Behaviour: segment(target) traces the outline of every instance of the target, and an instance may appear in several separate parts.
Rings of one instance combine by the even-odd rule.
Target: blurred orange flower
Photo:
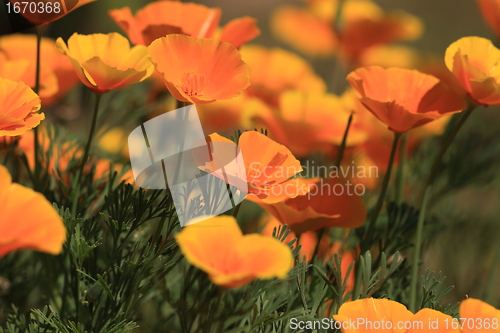
[[[18,82],[22,82],[33,89],[35,86],[35,81],[34,64],[25,59],[10,60],[0,49],[0,77]],[[40,74],[40,80],[41,84],[39,93],[39,97],[44,99],[52,96],[56,94],[58,90],[58,83],[57,78],[49,68],[45,67],[41,67]]]
[[[155,39],[166,36],[170,34],[184,34],[198,39],[205,38],[218,38],[222,41],[232,43],[234,47],[239,48],[242,44],[251,40],[261,33],[255,24],[255,19],[248,17],[241,18],[230,21],[222,30],[220,35],[217,30],[221,14],[220,8],[209,8],[203,5],[192,3],[185,3],[177,1],[163,0],[150,3],[136,13],[135,18],[128,6],[121,9],[110,10],[109,15],[122,29],[129,37],[133,44],[140,45],[150,45]]]
[[[243,235],[235,219],[230,216],[217,216],[204,221],[186,226],[176,237],[177,243],[188,262],[207,273],[213,283],[228,288],[235,288],[246,284],[258,279],[267,279],[276,278],[285,279],[292,266],[293,260],[290,248],[274,238],[256,234]]]
[[[265,135],[255,131],[248,131],[241,134],[238,144],[243,161],[233,167],[226,167],[223,174],[219,174],[218,160],[227,161],[227,152],[219,145],[210,143],[233,142],[215,133],[208,136],[206,141],[209,145],[211,160],[200,166],[202,170],[209,172],[239,188],[244,187],[247,192],[260,198],[263,202],[270,203],[307,193],[309,188],[306,184],[300,183],[294,179],[290,179],[303,170],[300,163],[286,147],[275,142]]]
[[[494,33],[498,37],[496,38],[500,37],[500,1],[496,0],[475,0],[478,5],[481,13],[486,23]]]
[[[80,35],[76,33],[68,39],[68,45],[60,38],[57,39],[56,46],[58,51],[68,56],[81,82],[95,92],[102,93],[119,88],[125,85],[141,82],[153,73],[154,68],[148,56],[148,52],[146,46],[136,46],[132,48],[126,38],[117,33],[103,34]]]
[[[21,134],[38,125],[45,118],[45,114],[37,112],[41,106],[39,97],[27,85],[22,82],[16,82],[6,79],[0,78],[0,136],[16,136]]]
[[[500,50],[493,45],[490,40],[479,37],[464,37],[451,44],[447,49],[445,55],[445,62],[447,67],[456,77],[469,96],[479,104],[488,105],[500,105],[500,69],[497,65],[500,60]]]
[[[362,196],[356,194],[353,183],[341,178],[332,178],[328,179],[308,179],[296,178],[298,185],[307,185],[310,191],[309,193],[272,203],[266,202],[256,197],[248,196],[247,199],[256,203],[274,216],[283,224],[287,224],[291,230],[297,233],[302,233],[317,230],[326,227],[332,226],[348,228],[355,228],[360,226],[365,222],[367,211]]]
[[[308,7],[304,8],[285,6],[278,9],[273,16],[271,22],[271,28],[276,35],[302,52],[314,56],[328,56],[339,50],[342,56],[347,58],[351,62],[356,63],[365,51],[374,46],[400,41],[414,40],[422,34],[423,25],[419,19],[414,16],[401,11],[385,12],[371,0],[348,0],[344,2],[340,14],[339,21],[336,21],[339,1],[335,0],[322,0],[318,1],[308,1]]]
[[[273,14],[271,18],[271,28],[274,34],[284,41],[292,46],[296,49],[309,55],[320,56],[328,56],[334,53],[338,46],[338,37],[332,27],[330,22],[320,19],[311,11],[293,6],[284,6],[277,9]]]
[[[352,61],[357,59],[368,49],[374,46],[399,41],[410,41],[419,38],[423,32],[423,24],[420,19],[403,11],[384,12],[376,3],[370,0],[347,0],[342,10],[342,16],[340,24],[340,53]]]
[[[311,66],[304,59],[293,53],[278,48],[268,49],[261,46],[253,45],[245,45],[241,50],[242,59],[249,66],[251,85],[245,92],[249,95],[258,97],[270,104],[277,106],[279,95],[286,90],[293,89],[306,92],[326,92],[326,86],[322,79],[316,74]]]
[[[419,62],[419,55],[417,50],[410,47],[397,45],[379,45],[367,49],[359,56],[359,67],[376,66],[380,66],[386,68],[394,67],[412,69],[416,68]]]
[[[211,103],[201,104],[196,106],[205,133],[222,132],[233,133],[234,130],[241,128],[241,124],[244,111],[247,105],[252,102],[255,98],[250,97],[243,93],[236,97],[227,100],[215,101]],[[249,129],[252,127],[243,127]]]
[[[55,45],[55,40],[44,37],[41,41],[41,53],[40,57],[42,62],[40,82],[41,86],[40,95],[43,105],[47,105],[54,102],[66,93],[77,84],[79,80],[74,70],[70,60],[65,56],[57,51]],[[19,60],[21,59],[29,61],[29,65],[26,71],[25,77],[23,81],[33,89],[35,85],[36,56],[37,48],[36,35],[18,34],[13,34],[0,37],[0,53],[4,52],[8,60]],[[52,83],[54,74],[56,78],[56,84]]]
[[[80,156],[83,152],[79,149],[75,142],[65,141],[62,143],[51,141],[50,136],[44,126],[39,130],[39,143],[43,158],[39,161],[49,174],[55,175],[59,172],[67,171],[68,166],[73,158]],[[34,169],[35,162],[34,155],[34,131],[28,131],[21,135],[18,146],[24,153],[31,169]]]
[[[11,182],[11,176],[5,167],[0,164],[0,257],[8,253],[16,250],[29,249],[48,253],[56,255],[62,251],[62,247],[66,239],[66,231],[62,219],[49,201],[43,195],[23,186]]]
[[[250,84],[247,67],[237,49],[229,43],[223,42],[213,39],[198,39],[178,34],[172,34],[155,40],[148,48],[156,68],[163,76],[166,85],[171,94],[180,101],[195,103],[207,103],[217,100],[229,99],[238,95]]]
[[[473,333],[500,332],[500,311],[492,306],[480,300],[472,298],[467,298],[460,303],[459,310],[460,318],[467,318],[465,322],[462,323],[462,333]],[[490,324],[490,329],[486,328],[486,323]],[[474,319],[474,323],[467,322],[473,318]],[[496,328],[492,325],[496,321]],[[481,327],[478,323],[482,323]]]
[[[96,0],[63,0],[59,1],[49,0],[38,0],[35,2],[31,2],[38,5],[37,10],[31,10],[31,6],[26,10],[22,6],[20,10],[20,14],[25,18],[32,23],[36,25],[41,25],[46,24],[59,19],[80,7]],[[10,0],[11,3],[15,3],[18,1]]]
[[[280,94],[278,111],[262,103],[247,103],[244,109],[244,122],[248,120],[251,124],[244,123],[245,128],[251,128],[257,126],[263,126],[269,129],[270,137],[289,148],[296,156],[306,156],[316,151],[331,151],[332,145],[340,145],[344,135],[352,109],[348,108],[338,96],[332,94],[315,92],[303,92],[295,90],[289,90]],[[368,139],[364,132],[355,127],[351,127],[347,140],[347,146],[353,146]]]
[[[384,69],[376,66],[357,69],[347,76],[347,81],[354,87],[361,96],[360,100],[363,105],[393,131],[398,132],[406,132],[413,128],[420,126],[446,115],[459,112],[465,108],[466,102],[458,93],[431,75],[427,75],[414,70],[410,70],[395,68]]]

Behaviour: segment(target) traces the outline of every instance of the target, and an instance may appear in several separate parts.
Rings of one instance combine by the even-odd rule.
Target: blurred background
[[[455,285],[454,290],[446,297],[445,302],[456,302],[467,296],[481,298],[500,308],[500,218],[500,166],[488,163],[500,155],[496,141],[500,141],[500,110],[494,106],[487,109],[478,108],[470,121],[460,135],[455,149],[459,151],[463,148],[466,153],[457,154],[463,160],[447,163],[445,167],[458,170],[473,165],[475,175],[480,181],[457,187],[433,206],[432,214],[438,222],[429,228],[423,266],[447,276],[445,285]],[[378,5],[385,9],[400,9],[419,17],[425,23],[425,32],[419,40],[406,44],[418,49],[423,54],[433,55],[438,59],[442,59],[447,46],[459,38],[472,35],[486,37],[496,43],[495,37],[483,21],[475,1],[471,0],[374,0]],[[53,23],[45,30],[45,34],[54,38],[62,37],[66,40],[74,32],[86,34],[90,33],[115,31],[123,33],[107,14],[108,9],[130,6],[134,12],[152,1],[142,0],[99,0],[77,10],[64,18]],[[297,52],[274,37],[270,31],[269,17],[277,7],[286,4],[304,5],[302,1],[279,0],[208,0],[204,1],[193,1],[211,7],[220,7],[222,11],[221,25],[236,17],[249,16],[257,18],[262,34],[252,42],[272,47],[278,46]],[[322,62],[312,61],[318,72],[328,82],[330,66],[334,63]],[[347,84],[338,87],[335,92],[341,92]],[[479,160],[488,162],[479,165]],[[485,173],[483,179],[478,173]],[[492,273],[492,269],[496,270],[496,276]]]

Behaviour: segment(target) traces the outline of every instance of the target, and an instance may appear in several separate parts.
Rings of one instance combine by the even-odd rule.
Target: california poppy
[[[328,56],[337,51],[351,63],[356,63],[366,50],[372,47],[398,41],[412,40],[418,38],[424,29],[420,20],[414,16],[401,11],[385,12],[371,0],[350,0],[343,2],[343,7],[340,11],[339,21],[336,22],[339,2],[334,0],[326,0],[324,1],[309,1],[306,8],[287,6],[279,8],[273,16],[271,26],[274,33],[280,38],[307,54],[314,56]]]
[[[282,93],[279,97],[278,107],[274,109],[262,103],[250,102],[243,108],[243,120],[252,122],[244,127],[251,128],[257,126],[262,126],[269,129],[270,137],[289,148],[296,156],[306,156],[316,151],[323,151],[330,152],[333,146],[337,146],[341,144],[352,110],[342,103],[342,99],[333,94],[314,92],[303,92],[296,90],[289,90]],[[351,126],[347,140],[347,146],[353,146],[364,141],[368,138],[363,131],[359,131],[355,126]]]
[[[39,96],[34,93],[32,89],[22,82],[16,82],[6,79],[0,78],[0,136],[16,136],[21,134],[38,125],[45,118],[45,114],[36,112],[41,108]]]
[[[415,70],[411,70],[395,68],[384,69],[376,66],[357,69],[347,76],[347,80],[357,91],[361,96],[360,101],[367,109],[388,126],[390,130],[397,132],[406,132],[413,128],[418,127],[446,115],[459,112],[465,108],[466,102],[457,92],[446,85],[433,76],[421,73]]]
[[[290,248],[282,243],[278,239],[257,234],[243,235],[234,217],[228,216],[218,216],[203,221],[188,225],[176,236],[176,240],[187,261],[208,274],[213,283],[228,288],[240,287],[257,279],[285,278],[292,266],[293,258]]]
[[[460,324],[462,333],[471,333],[494,332],[500,332],[500,310],[480,300],[472,298],[467,298],[460,303],[459,310],[460,317],[465,320]]]
[[[3,54],[0,49],[0,77],[18,82],[23,82],[31,88],[35,87],[34,64],[25,59],[9,60],[4,53]],[[40,81],[44,83],[41,86],[38,94],[40,98],[44,97],[45,98],[50,97],[56,94],[58,90],[58,85],[57,78],[51,70],[46,67],[42,67],[40,71]]]
[[[338,38],[329,21],[320,19],[311,11],[293,6],[284,6],[277,9],[273,14],[271,18],[271,29],[275,35],[292,46],[296,49],[308,54],[316,56],[327,56],[332,54],[336,51],[339,42]]]
[[[66,238],[66,231],[62,219],[49,201],[43,195],[23,186],[12,182],[11,177],[8,171],[4,166],[0,165],[0,257],[8,253],[16,250],[29,249],[56,255],[60,253]]]
[[[136,46],[131,48],[127,39],[119,34],[115,33],[105,34],[80,35],[76,33],[68,39],[68,45],[60,38],[57,39],[56,46],[58,51],[68,56],[81,82],[94,91],[100,93],[108,92],[110,90],[119,88],[125,85],[141,82],[152,74],[154,69],[148,56],[147,48],[144,46]]]
[[[210,161],[199,161],[199,168],[216,176],[236,187],[258,197],[263,201],[270,203],[309,192],[309,185],[290,179],[303,170],[300,163],[286,147],[275,142],[265,135],[255,131],[247,131],[242,134],[237,142],[242,158],[238,160],[235,156],[227,156],[234,153],[232,149],[229,153],[225,149],[223,143],[231,141],[215,133],[207,137],[207,141],[210,151]],[[225,166],[228,159],[237,161],[231,168],[222,168],[219,166]]]
[[[57,51],[55,45],[55,40],[46,37],[42,37],[41,42],[40,56],[43,64],[40,69],[40,97],[44,106],[48,105],[54,102],[66,93],[77,84],[79,80],[74,70],[70,60],[65,56]],[[22,81],[32,88],[35,88],[35,79],[37,44],[36,35],[22,34],[13,34],[0,37],[0,53],[4,53],[9,61],[15,61],[22,60],[28,64]],[[17,72],[21,72],[18,67]]]
[[[454,326],[452,317],[436,310],[424,308],[414,314],[407,309],[404,305],[395,301],[384,299],[365,298],[346,303],[341,306],[337,315],[332,316],[334,319],[342,323],[341,328],[342,333],[364,333],[381,331],[399,333],[429,333],[437,331],[442,332],[459,333],[458,324]],[[356,323],[355,327],[349,324],[350,321]],[[358,318],[363,319],[358,321]]]
[[[249,66],[251,85],[246,91],[247,95],[255,96],[272,105],[277,105],[280,93],[290,89],[306,92],[326,92],[326,85],[322,79],[316,74],[311,66],[303,59],[294,53],[278,48],[268,49],[264,47],[255,45],[245,45],[240,49],[243,61]]]
[[[410,322],[414,315],[403,305],[395,301],[384,299],[365,298],[342,304],[337,315],[332,316],[335,320],[342,323],[341,328],[342,333],[368,333],[380,331],[382,327],[378,325],[378,329],[374,328],[374,323],[381,325],[384,321],[386,323],[384,332],[403,333],[406,331],[406,327],[400,328],[400,323]],[[358,322],[357,318],[362,318],[365,320],[363,324],[353,326],[348,324],[351,321]],[[368,321],[372,323],[371,326]]]
[[[166,36],[170,34],[184,34],[198,39],[205,38],[219,38],[223,41],[232,43],[237,48],[246,42],[256,37],[260,32],[256,26],[253,18],[245,17],[230,21],[227,25],[223,27],[219,37],[217,31],[218,25],[220,20],[221,12],[220,8],[209,8],[201,4],[189,3],[185,3],[177,1],[156,1],[147,5],[136,13],[135,18],[129,7],[109,11],[109,15],[125,32],[129,37],[133,44],[140,45],[150,45],[155,39]]]
[[[493,45],[490,40],[479,37],[463,37],[450,45],[447,49],[445,55],[445,63],[449,70],[454,74],[468,94],[476,103],[486,105],[500,105],[500,82],[499,78],[500,69],[497,65],[500,60],[500,50]]]
[[[367,211],[362,198],[352,182],[339,177],[333,177],[329,179],[297,179],[298,185],[307,186],[309,193],[275,202],[266,202],[256,197],[248,196],[247,199],[256,203],[274,216],[283,224],[287,224],[292,231],[300,233],[317,230],[326,227],[332,226],[348,228],[355,228],[360,226],[365,222]]]
[[[231,44],[214,39],[199,39],[179,34],[172,34],[155,40],[148,48],[156,68],[163,76],[166,85],[171,94],[180,101],[195,103],[207,103],[217,100],[229,99],[238,95],[250,84],[247,65],[242,61],[239,51]]]

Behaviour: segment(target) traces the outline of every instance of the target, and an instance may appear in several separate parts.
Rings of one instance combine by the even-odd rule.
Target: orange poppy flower
[[[386,299],[365,298],[346,303],[341,306],[337,315],[332,316],[334,319],[342,323],[341,328],[342,333],[370,333],[383,331],[383,332],[406,333],[428,333],[435,332],[458,333],[461,331],[452,323],[454,319],[450,316],[436,310],[426,308],[422,309],[415,314],[409,311],[404,305],[394,301]],[[354,321],[354,325],[348,323]]]
[[[213,283],[228,288],[235,288],[246,284],[258,279],[269,279],[276,278],[285,279],[292,266],[293,258],[289,247],[274,238],[256,234],[243,235],[234,217],[228,216],[217,216],[204,221],[186,226],[176,237],[177,242],[187,261],[208,274]]]
[[[318,179],[304,179],[300,178],[296,179],[298,186],[302,186],[309,189],[309,193],[276,202],[267,202],[257,197],[248,196],[247,199],[256,203],[278,219],[283,224],[287,224],[291,230],[297,233],[303,233],[308,231],[312,231],[331,226],[350,228],[355,228],[360,226],[365,222],[367,211],[362,198],[359,192],[360,190],[355,188],[353,183],[340,177],[334,178],[322,180]]]
[[[215,133],[208,136],[207,141],[210,151],[210,161],[199,161],[199,168],[216,176],[236,187],[258,197],[264,202],[270,203],[307,193],[309,188],[306,184],[300,183],[294,179],[290,179],[303,170],[300,163],[286,147],[275,142],[265,135],[255,131],[246,131],[240,136],[238,144],[242,159],[235,156],[226,156],[230,154],[239,153],[232,150],[229,152],[221,145],[216,144],[225,142],[232,143],[232,141]],[[233,165],[223,168],[219,167],[218,164],[224,165],[228,159],[237,161]]]
[[[29,21],[35,25],[41,25],[46,24],[59,19],[80,7],[96,0],[63,0],[59,1],[49,0],[39,0],[31,2],[38,4],[37,10],[31,10],[29,7],[28,10],[21,9],[20,14]],[[10,0],[11,3],[15,3],[18,1]]]
[[[431,333],[435,332],[452,333],[460,333],[461,331],[453,323],[454,318],[439,311],[427,308],[423,308],[416,313],[412,318],[410,323],[405,323],[408,327],[405,333]]]
[[[0,136],[16,136],[21,134],[38,125],[46,116],[42,113],[37,113],[41,106],[39,97],[27,85],[22,82],[16,82],[6,79],[0,78]]]
[[[51,142],[51,138],[44,127],[41,127],[39,133],[39,143],[43,158],[40,162],[50,175],[55,175],[59,172],[65,172],[72,159],[81,155],[84,152],[73,142],[66,141],[62,142]],[[35,162],[34,157],[34,131],[28,131],[21,135],[18,146],[25,154],[29,165],[31,169],[34,169]]]
[[[371,0],[346,0],[343,4],[339,23],[335,21],[339,3],[335,0],[322,0],[318,1],[308,1],[308,7],[302,8],[286,6],[279,8],[273,16],[271,22],[271,28],[276,35],[302,52],[314,56],[329,56],[337,50],[351,62],[356,63],[365,51],[374,46],[400,41],[414,40],[422,34],[423,25],[419,19],[402,11],[385,12]]]
[[[244,110],[249,103],[252,103],[255,98],[250,97],[245,94],[242,94],[231,99],[219,101],[215,101],[210,103],[196,105],[200,119],[202,125],[205,133],[221,132],[226,133],[233,133],[236,129],[241,128],[242,117]],[[254,127],[245,127],[245,129],[256,128]]]
[[[469,298],[464,300],[460,303],[459,310],[460,318],[465,318],[465,320],[461,322],[462,333],[475,333],[500,332],[500,311],[492,306],[478,299]],[[489,326],[485,325],[489,324]]]
[[[273,33],[279,38],[295,48],[309,55],[318,56],[327,56],[333,54],[336,50],[338,46],[338,38],[331,25],[330,22],[320,19],[313,13],[307,10],[293,6],[284,6],[277,9],[272,16],[271,21],[271,28]]]
[[[49,201],[43,195],[23,186],[11,182],[11,176],[5,167],[0,164],[0,257],[15,250],[30,249],[56,255],[60,253],[66,238],[66,231],[62,219]]]
[[[243,61],[249,66],[251,85],[245,92],[249,95],[257,97],[272,105],[277,105],[279,95],[283,92],[290,89],[306,92],[326,92],[326,86],[323,80],[316,74],[311,66],[303,59],[294,53],[277,48],[267,49],[261,46],[253,45],[246,45],[241,48],[241,53]]]
[[[365,51],[374,46],[400,41],[407,41],[414,40],[421,36],[423,32],[423,25],[420,19],[412,15],[402,11],[385,12],[371,0],[349,0],[344,4],[340,32],[340,53],[352,61],[356,61]]]
[[[244,109],[244,122],[251,122],[252,124],[243,123],[247,129],[257,126],[262,126],[269,129],[270,137],[286,146],[297,156],[306,156],[316,151],[332,151],[332,146],[341,144],[352,109],[346,107],[338,96],[332,94],[303,92],[295,90],[288,90],[280,95],[278,110],[274,110],[263,103],[247,103]],[[353,146],[365,141],[367,137],[364,132],[353,126],[350,130],[347,139],[347,146]],[[300,137],[297,133],[301,133]]]
[[[10,60],[0,49],[0,77],[14,81],[24,83],[33,89],[35,86],[35,81],[34,64],[25,59]],[[58,92],[58,85],[57,78],[49,68],[45,67],[41,67],[40,74],[40,81],[42,84],[39,93],[40,98],[47,98],[52,96]]]
[[[414,315],[403,305],[394,301],[386,299],[365,298],[342,304],[337,315],[332,316],[335,320],[342,323],[341,328],[342,333],[372,333],[382,331],[388,333],[404,333],[407,329],[399,327],[401,323],[411,322]],[[365,319],[363,324],[358,321],[359,318]],[[383,330],[381,326],[383,322],[387,322]],[[379,325],[378,329],[374,328],[374,323]],[[354,322],[356,325],[349,325],[349,322]]]
[[[148,47],[156,68],[163,76],[166,85],[171,94],[180,101],[195,103],[207,103],[217,100],[229,99],[238,95],[249,86],[248,69],[237,49],[229,43],[222,42],[214,39],[198,39],[178,34],[173,34],[156,40]]]
[[[410,47],[397,45],[382,45],[376,46],[367,49],[359,56],[359,67],[376,66],[380,66],[386,68],[394,67],[412,69],[416,68],[419,63],[420,57],[416,49]]]
[[[445,55],[445,62],[447,67],[456,77],[469,96],[479,104],[488,105],[500,105],[500,69],[497,65],[500,60],[500,50],[493,45],[490,40],[478,37],[464,37],[451,44],[447,49]]]
[[[349,74],[346,79],[357,91],[361,96],[360,102],[378,118],[388,126],[390,130],[397,132],[406,132],[413,128],[421,126],[445,115],[459,112],[465,108],[466,102],[456,91],[450,88],[435,77],[421,73],[415,70],[392,68],[386,69],[376,66],[357,69]]]
[[[149,4],[137,12],[134,17],[129,7],[109,11],[109,15],[125,32],[129,37],[133,44],[140,45],[150,45],[155,39],[166,36],[170,34],[184,34],[198,39],[205,38],[212,38],[217,37],[217,30],[221,14],[220,8],[209,8],[200,4],[190,3],[185,3],[177,1],[157,1]],[[248,17],[242,18],[230,21],[223,29],[219,37],[221,41],[230,42],[234,47],[238,48],[244,43],[256,37],[260,32],[255,24],[255,20]]]
[[[44,37],[41,41],[41,60],[43,64],[41,71],[40,83],[41,87],[40,92],[40,96],[43,105],[49,105],[57,100],[75,86],[79,81],[70,60],[65,56],[57,51],[55,45],[55,40]],[[0,53],[4,53],[9,60],[25,60],[29,61],[29,65],[26,70],[26,74],[22,81],[34,89],[35,85],[35,80],[37,39],[36,35],[15,34],[0,37]]]
[[[476,0],[476,4],[477,3],[484,20],[497,37],[500,37],[500,1],[496,0]]]
[[[144,46],[136,46],[130,49],[130,44],[126,38],[117,33],[103,34],[80,35],[76,33],[68,39],[68,46],[60,37],[56,42],[56,46],[58,51],[68,56],[81,82],[95,92],[102,93],[119,88],[125,85],[141,82],[153,73],[154,68],[148,56],[147,48]]]

